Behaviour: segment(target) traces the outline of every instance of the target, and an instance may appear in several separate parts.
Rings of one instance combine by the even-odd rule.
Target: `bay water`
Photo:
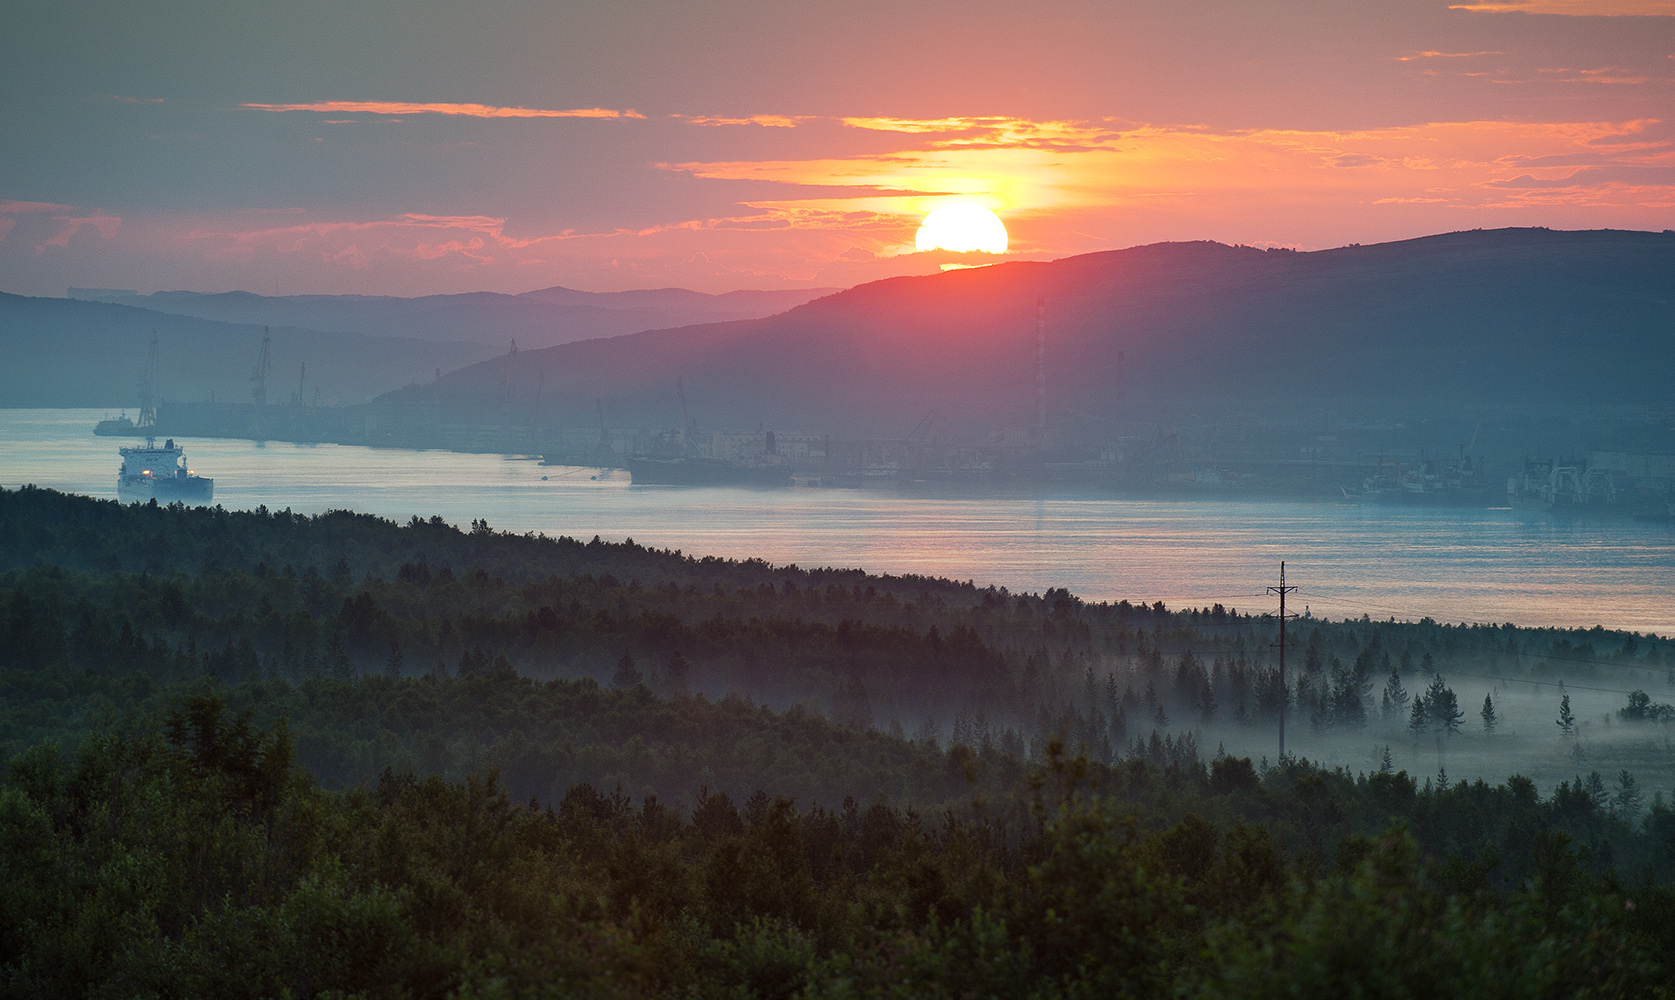
[[[1131,498],[1089,489],[1058,488],[990,493],[791,488],[774,490],[634,486],[625,472],[543,465],[528,457],[213,439],[182,440],[192,469],[215,480],[214,501],[230,509],[266,507],[309,513],[348,508],[399,520],[436,515],[462,525],[481,517],[496,529],[637,542],[686,552],[813,566],[859,567],[876,573],[933,575],[1030,592],[1061,585],[1086,600],[1163,601],[1171,607],[1221,604],[1247,611],[1272,610],[1265,592],[1285,559],[1297,611],[1330,618],[1361,617],[1611,628],[1675,636],[1675,524],[1618,519],[1569,519],[1538,511],[1349,504],[1331,501]],[[101,410],[0,409],[0,486],[30,484],[114,499],[119,446],[136,441],[92,435]]]

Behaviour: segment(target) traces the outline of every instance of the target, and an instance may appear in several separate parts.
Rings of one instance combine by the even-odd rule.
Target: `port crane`
[[[156,423],[156,407],[155,403],[156,387],[160,367],[158,332],[153,328],[148,350],[148,356],[145,376],[138,393],[141,405],[137,427],[143,430],[153,428]]]
[[[266,406],[266,384],[271,368],[271,337],[268,327],[264,326],[264,331],[259,356],[251,377],[253,400],[259,411]]]

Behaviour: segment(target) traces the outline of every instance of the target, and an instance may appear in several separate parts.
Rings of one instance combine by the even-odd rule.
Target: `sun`
[[[955,202],[938,207],[927,215],[918,230],[916,237],[916,251],[939,249],[958,252],[978,251],[999,254],[1007,251],[1008,235],[1003,223],[992,211],[979,205],[966,202]]]

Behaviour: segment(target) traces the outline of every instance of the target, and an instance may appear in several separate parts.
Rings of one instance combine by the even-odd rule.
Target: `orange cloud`
[[[1087,150],[1117,137],[1117,131],[1088,123],[1061,121],[1039,121],[1010,117],[966,117],[922,120],[895,118],[870,118],[848,117],[840,120],[848,127],[917,135],[939,135],[943,137],[929,142],[933,148],[986,148]]]
[[[913,233],[923,215],[952,196],[973,200],[999,212],[1009,228],[1015,256],[1057,256],[1165,239],[1212,239],[1320,247],[1479,226],[1533,225],[1662,229],[1675,226],[1675,122],[1579,122],[1477,121],[1346,131],[1261,129],[1228,131],[1114,121],[1043,121],[995,117],[804,119],[828,126],[808,133],[828,151],[846,128],[870,131],[866,153],[661,164],[697,178],[751,184],[743,202],[699,219],[672,213],[652,224],[587,231],[555,224],[531,229],[497,215],[408,214],[354,218],[248,212],[160,232],[123,227],[128,243],[179,246],[200,261],[264,268],[354,270],[362,283],[371,275],[453,274],[459,283],[565,281],[613,287],[672,282],[715,288],[784,281],[847,284],[893,274],[933,271],[942,261],[912,252]],[[61,224],[93,225],[94,210],[29,205]],[[774,133],[781,150],[809,148],[794,130]]]
[[[488,118],[573,118],[606,119],[628,118],[643,119],[644,115],[634,111],[598,108],[576,109],[548,109],[496,106],[468,103],[431,103],[368,101],[323,101],[293,104],[242,103],[243,108],[272,112],[305,111],[332,113],[398,115],[433,114]]]
[[[1119,129],[1112,122],[1025,122],[1013,119],[852,119],[845,123],[914,135],[916,148],[853,157],[671,164],[664,166],[700,177],[821,188],[813,197],[751,200],[752,207],[796,221],[809,211],[857,210],[896,221],[902,243],[918,219],[949,195],[978,201],[1038,235],[1020,242],[1021,249],[1059,252],[1086,241],[1066,237],[1085,217],[1167,212],[1189,219],[1220,219],[1236,225],[1268,212],[1310,222],[1382,206],[1436,205],[1474,211],[1561,204],[1601,206],[1642,214],[1675,202],[1675,144],[1660,121],[1585,123],[1464,122],[1352,131],[1251,130],[1234,132],[1142,125]],[[901,242],[867,247],[877,252],[902,252]]]
[[[1543,14],[1569,16],[1675,16],[1675,0],[1486,0],[1480,3],[1451,5],[1450,9],[1480,12]]]
[[[814,116],[758,115],[743,117],[728,117],[672,115],[672,117],[700,126],[732,126],[753,125],[777,128],[792,128],[809,121],[816,120]]]

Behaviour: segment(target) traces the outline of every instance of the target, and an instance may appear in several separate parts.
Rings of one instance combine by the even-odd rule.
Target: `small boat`
[[[122,460],[117,483],[118,499],[124,503],[156,501],[160,504],[182,502],[192,505],[208,505],[213,493],[213,479],[196,475],[186,465],[183,449],[171,438],[160,448],[156,446],[155,438],[149,436],[144,447],[124,447],[119,449]]]

